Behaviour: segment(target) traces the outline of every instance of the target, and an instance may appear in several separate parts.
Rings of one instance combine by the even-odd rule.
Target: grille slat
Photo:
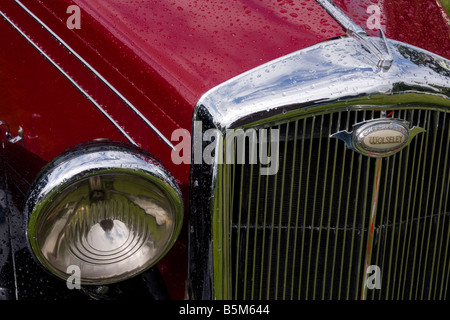
[[[372,110],[350,110],[310,116],[271,127],[280,131],[279,168],[277,175],[260,175],[261,164],[226,164],[222,180],[226,185],[224,194],[225,220],[229,222],[230,236],[223,235],[223,264],[230,264],[231,297],[237,299],[359,299],[363,295],[370,299],[402,299],[447,298],[450,265],[449,200],[450,167],[448,157],[450,141],[448,111],[419,110],[395,110],[390,117],[409,121],[411,127],[418,126],[428,130],[414,138],[410,145],[395,155],[379,160],[358,154],[346,148],[343,142],[329,137],[332,133],[342,130],[351,131],[351,126],[355,123],[380,117],[380,112]],[[368,290],[365,286],[366,262],[381,267],[381,289]],[[374,208],[374,228],[371,234],[371,212]],[[258,156],[247,149],[247,159]],[[378,169],[381,173],[380,181],[374,181]],[[378,191],[374,198],[374,189]]]
[[[291,181],[289,193],[289,209],[288,222],[288,226],[291,226],[292,218],[292,212],[294,197],[293,189],[294,185],[294,179],[291,177]],[[287,288],[292,287],[292,283],[290,287],[288,284],[288,277],[289,255],[289,248],[287,247],[285,248],[284,275],[284,287]],[[297,140],[295,140],[294,144],[292,161],[292,165],[290,170],[292,177],[296,174],[296,169],[295,164],[296,160]],[[289,244],[291,240],[291,235],[292,231],[290,227],[287,232],[287,243]],[[294,136],[296,137],[298,133],[298,121],[295,121],[294,132]],[[286,289],[283,293],[283,299],[286,299],[287,294]],[[292,292],[289,293],[292,296]]]
[[[314,273],[314,282],[312,286],[313,295],[315,295],[316,278],[318,270],[311,271],[311,263],[313,252],[313,247],[314,243],[313,238],[314,232],[310,232],[309,249],[307,273],[309,275],[306,280],[306,300],[309,296],[310,283],[309,282],[312,277]],[[321,157],[322,153],[319,153],[317,161],[315,165],[315,169],[316,171],[315,175],[314,190],[314,194],[318,195],[317,194],[317,190],[319,182],[319,170],[321,169],[320,164]],[[317,205],[321,205],[314,199],[313,203],[312,230],[316,226],[315,221],[317,218],[318,212]],[[322,136],[323,122],[323,117],[324,116],[320,117],[319,136]],[[319,224],[318,236],[317,245],[321,244],[320,243],[321,228],[321,224]],[[318,148],[321,149],[323,139],[319,139],[319,144]],[[319,256],[318,252],[316,250],[316,256],[317,260]],[[323,177],[326,178],[326,173]]]
[[[445,179],[442,179],[442,184],[440,187],[440,191],[438,211],[439,213],[443,208],[447,208],[447,205],[442,206],[443,202],[447,203],[449,196],[449,190],[450,174],[448,174],[449,178],[447,181],[447,193],[445,199],[444,196],[445,184],[444,186]],[[445,154],[449,155],[450,151],[450,134],[447,134],[446,138],[444,132],[442,132],[440,150],[445,150]],[[441,234],[440,238],[443,239],[443,234],[445,223],[445,215],[441,221],[441,215],[438,215],[438,228],[442,223],[441,233],[437,232],[436,234]],[[448,157],[445,157],[443,163],[443,172],[450,172]],[[435,265],[436,250],[438,247],[438,236],[436,236],[434,246],[433,258],[432,265]],[[444,116],[443,127],[449,127],[448,123],[449,121],[447,112],[442,116]],[[433,276],[436,276],[436,279],[438,279],[439,272],[432,273],[430,282],[433,287]],[[440,260],[437,264],[437,269],[439,269],[440,264]],[[431,298],[431,289],[428,297]],[[438,190],[436,187],[435,191],[437,194]],[[438,255],[438,259],[440,259],[440,255]],[[435,293],[432,297],[435,298]],[[442,239],[441,242],[442,245]],[[448,271],[447,274],[448,277]],[[445,274],[446,273],[440,273]]]
[[[343,202],[343,196],[344,182],[345,176],[343,170],[341,170],[339,184],[336,189],[339,189],[338,197],[337,214],[337,221],[340,221],[341,211],[341,205]],[[338,232],[335,232],[334,241],[332,266],[335,266],[337,264],[336,257],[337,256]],[[334,298],[333,297],[334,279],[335,272],[331,272],[330,289],[330,299]],[[342,163],[345,168],[346,153],[346,149],[344,149],[342,153]],[[338,149],[338,142],[336,139],[335,144],[335,158],[337,161]],[[332,209],[332,201],[330,201],[329,213]],[[328,227],[330,227],[331,215],[329,215]],[[339,112],[339,119],[338,123],[340,124],[341,115]],[[339,278],[342,279],[342,273]],[[340,261],[343,261],[342,256]],[[347,123],[347,129],[348,127],[348,121]],[[342,265],[340,269],[342,271]],[[340,291],[339,294],[340,296]]]
[[[441,239],[438,256],[437,269],[442,271],[436,273],[436,282],[434,293],[432,297],[435,300],[437,292],[439,278],[437,275],[440,274],[444,274],[442,284],[448,283],[445,287],[446,289],[448,286],[450,274],[450,268],[447,269],[449,270],[445,270],[445,263],[447,262],[446,258],[447,256],[446,254],[444,260],[445,262],[441,269],[441,259],[442,247],[446,243],[446,247],[445,251],[447,254],[450,242],[449,237],[447,236],[447,240],[448,241],[444,242],[445,236],[445,217],[444,217],[441,228],[440,236],[436,238],[435,248],[437,248],[437,242],[439,237]],[[450,173],[447,182],[447,193],[444,192],[445,188],[444,183],[445,179],[442,180],[441,191],[439,206],[439,212],[441,212],[442,208],[446,208],[450,197]],[[450,153],[450,133],[447,136],[445,151],[448,156]],[[447,157],[444,160],[444,171],[450,171],[450,165]],[[445,285],[441,285],[441,289],[440,291],[439,298],[442,297],[442,289]],[[448,124],[448,113],[446,113],[445,118]],[[447,234],[448,236],[450,234],[450,228],[447,228]],[[442,203],[444,205],[441,207]],[[447,279],[447,282],[444,280]],[[444,137],[442,140],[444,141]],[[444,292],[444,296],[446,295]]]
[[[281,246],[281,237],[282,233],[281,230],[282,222],[281,220],[283,212],[283,207],[284,201],[280,201],[279,210],[279,217],[277,235],[278,233],[277,242],[277,247],[276,272],[275,291],[276,293],[275,298],[278,298],[278,291],[279,283],[280,278],[285,279],[279,276],[280,272],[280,264],[281,256],[280,258]],[[281,192],[281,196],[284,200],[285,195],[285,191],[284,189],[285,185],[286,169],[286,157],[285,157],[281,168],[282,170]],[[288,141],[287,137],[289,136],[289,125],[287,125],[286,130],[286,137],[284,145],[284,154],[287,154]],[[288,218],[287,231],[287,235],[289,235],[290,227],[290,222]],[[285,286],[285,281],[282,285]],[[288,257],[286,254],[286,258]],[[287,242],[288,244],[288,239]]]

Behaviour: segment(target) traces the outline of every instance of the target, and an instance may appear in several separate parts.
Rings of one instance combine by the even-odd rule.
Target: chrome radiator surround
[[[372,54],[353,38],[345,37],[318,44],[283,57],[242,74],[214,88],[202,97],[195,108],[193,123],[201,123],[202,133],[211,128],[218,130],[223,136],[215,140],[216,150],[223,150],[227,131],[231,129],[249,129],[272,128],[312,118],[349,112],[368,113],[368,120],[386,117],[392,111],[401,116],[414,111],[441,114],[447,126],[450,107],[450,61],[424,50],[402,43],[387,39],[387,45],[394,61],[388,70],[380,69]],[[228,199],[231,187],[228,181],[223,181],[232,175],[227,173],[233,165],[223,165],[216,162],[212,164],[192,162],[191,166],[189,267],[190,297],[196,299],[219,299],[244,298],[235,293],[237,286],[232,281],[231,244],[232,224]],[[289,296],[258,295],[245,298],[292,298]],[[367,298],[359,287],[355,296],[343,296],[339,298]],[[444,141],[444,146],[440,149],[447,152],[443,159],[448,159],[448,141]],[[372,244],[368,241],[364,254],[372,249]],[[374,44],[384,39],[371,38]],[[302,294],[294,298],[311,298]],[[212,141],[203,141],[203,148]],[[196,148],[200,147],[193,144],[193,157]],[[444,219],[448,219],[448,212],[444,212]],[[352,154],[353,150],[346,150],[346,154]]]

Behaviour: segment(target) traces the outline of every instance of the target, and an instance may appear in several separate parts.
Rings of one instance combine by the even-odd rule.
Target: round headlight
[[[182,225],[183,207],[179,188],[166,171],[154,160],[132,150],[108,146],[93,146],[82,151],[67,154],[50,163],[42,172],[35,183],[27,203],[29,218],[27,233],[30,245],[37,259],[52,273],[64,279],[70,276],[69,267],[76,266],[80,269],[80,283],[85,284],[103,284],[121,281],[147,269],[163,257],[176,240]]]

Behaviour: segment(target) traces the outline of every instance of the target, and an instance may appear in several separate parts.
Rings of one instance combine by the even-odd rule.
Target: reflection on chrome
[[[129,196],[129,197],[134,203],[140,207],[149,215],[155,218],[156,222],[159,225],[166,224],[170,225],[171,221],[167,215],[167,214],[166,210],[157,204],[151,199],[145,198],[138,196]]]
[[[104,219],[92,226],[88,232],[87,237],[87,244],[93,249],[99,251],[111,251],[120,248],[130,236],[130,230],[122,221],[109,219]]]

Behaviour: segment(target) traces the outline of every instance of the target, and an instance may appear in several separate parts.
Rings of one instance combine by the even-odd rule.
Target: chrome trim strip
[[[129,101],[95,69],[75,51],[65,42],[53,31],[46,25],[34,14],[18,0],[13,0],[21,7],[55,38],[57,40],[68,50],[93,73],[111,90],[131,109],[165,142],[170,148],[174,149],[174,147],[170,141]]]
[[[374,240],[374,235],[375,221],[379,199],[380,184],[381,180],[382,165],[382,161],[379,157],[376,161],[376,166],[374,174],[374,183],[372,188],[373,194],[371,203],[370,216],[368,236],[366,249],[365,256],[365,266],[363,272],[364,275],[363,280],[363,284],[361,300],[367,300],[367,286],[366,286],[368,275],[368,268],[369,268],[372,255],[373,244]]]
[[[62,68],[47,55],[44,51],[40,49],[38,45],[36,44],[9,19],[4,13],[0,11],[0,15],[12,26],[35,48],[59,71],[95,106],[103,115],[107,117],[110,122],[126,137],[129,142],[136,146],[137,144],[124,130],[95,100],[84,90],[77,84],[75,80],[70,77]]]

